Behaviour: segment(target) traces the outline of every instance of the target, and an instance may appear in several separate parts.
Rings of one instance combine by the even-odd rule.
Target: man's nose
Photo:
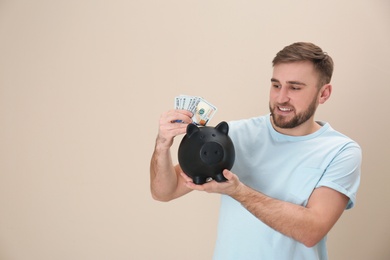
[[[284,87],[282,87],[279,92],[278,94],[277,101],[278,103],[282,104],[288,102],[290,99],[288,94],[288,90]]]

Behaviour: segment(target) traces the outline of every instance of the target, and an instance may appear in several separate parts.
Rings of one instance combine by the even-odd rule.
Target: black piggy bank
[[[203,184],[211,178],[218,182],[224,182],[226,179],[221,172],[225,169],[230,170],[234,164],[235,156],[235,151],[233,143],[228,135],[229,127],[226,122],[223,121],[215,127],[203,126],[205,127],[199,127],[193,124],[189,124],[186,130],[186,134],[183,138],[179,146],[178,153],[178,160],[183,172],[193,179],[194,184]]]

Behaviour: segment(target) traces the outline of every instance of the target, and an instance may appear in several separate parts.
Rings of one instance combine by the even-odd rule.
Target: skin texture
[[[226,169],[223,173],[227,181],[222,183],[211,181],[202,185],[197,185],[193,183],[191,178],[184,174],[179,165],[173,166],[169,149],[175,136],[185,133],[187,124],[191,122],[191,113],[184,110],[171,110],[161,115],[158,135],[156,141],[156,146],[152,157],[150,166],[151,192],[154,199],[162,201],[169,201],[184,195],[192,190],[229,195],[239,202],[249,211],[260,220],[272,228],[310,247],[316,245],[330,230],[342,214],[348,202],[348,197],[330,188],[322,187],[315,189],[309,199],[306,207],[301,206],[269,197],[249,187],[241,182],[236,174]],[[323,104],[330,96],[333,88],[329,83],[318,87],[318,75],[310,62],[299,62],[275,64],[271,81],[269,105],[272,116],[271,122],[275,130],[283,134],[294,136],[306,135],[317,131],[321,126],[314,121],[314,114],[319,104]],[[171,123],[178,119],[184,123]]]

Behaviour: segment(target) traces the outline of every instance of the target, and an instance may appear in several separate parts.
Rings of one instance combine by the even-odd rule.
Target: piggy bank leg
[[[216,174],[214,178],[215,181],[220,182],[224,182],[228,180],[222,175],[224,174],[220,173],[218,174]]]
[[[206,183],[207,178],[206,177],[198,176],[194,176],[193,178],[193,182],[198,185],[200,185]]]

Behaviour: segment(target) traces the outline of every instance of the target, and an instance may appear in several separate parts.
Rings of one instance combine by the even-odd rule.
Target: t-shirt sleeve
[[[345,145],[338,153],[335,157],[329,164],[324,173],[322,177],[319,181],[316,187],[319,187],[323,186],[331,188],[349,197],[349,201],[345,209],[351,209],[355,205],[357,191],[360,184],[361,166],[362,154],[360,146],[356,142],[352,142]]]

